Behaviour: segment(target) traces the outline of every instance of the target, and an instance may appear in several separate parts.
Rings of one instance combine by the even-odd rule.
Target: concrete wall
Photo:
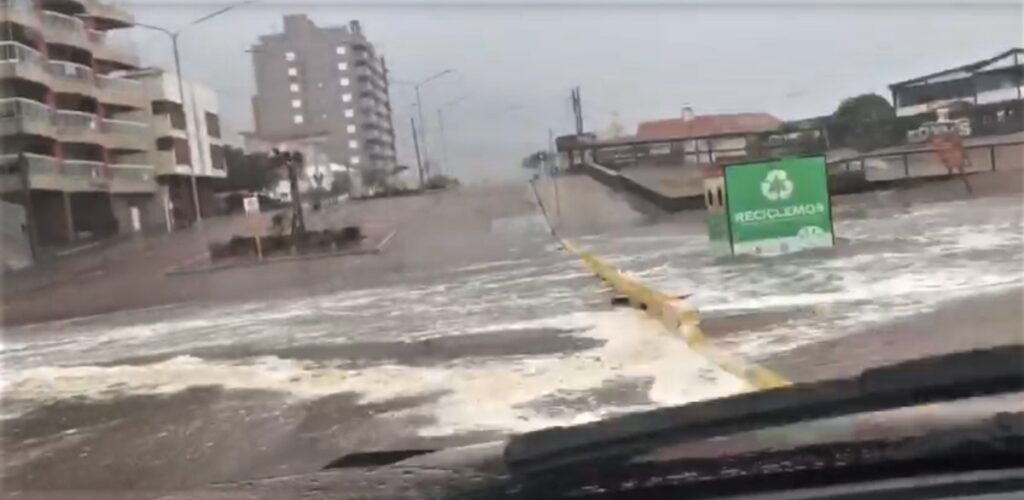
[[[32,200],[37,226],[37,234],[41,245],[67,244],[72,240],[64,197],[61,192],[33,190],[32,195]]]
[[[118,229],[120,234],[127,234],[135,232],[131,215],[131,207],[139,209],[139,221],[141,225],[138,232],[148,233],[166,231],[165,213],[161,204],[161,197],[151,194],[114,194],[111,200],[111,204],[114,216],[118,222]]]
[[[19,204],[0,201],[0,253],[3,263],[3,269],[21,269],[32,264],[31,248],[28,235],[26,231],[26,214],[24,208]]]

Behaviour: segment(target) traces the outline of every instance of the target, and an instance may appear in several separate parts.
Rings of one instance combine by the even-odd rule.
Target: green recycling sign
[[[825,159],[819,156],[730,165],[724,167],[725,205],[729,228],[729,238],[733,254],[776,255],[814,248],[830,247],[834,244],[831,208]]]

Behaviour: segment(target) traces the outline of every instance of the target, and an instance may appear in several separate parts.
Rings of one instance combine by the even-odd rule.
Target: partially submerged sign
[[[814,156],[728,165],[721,169],[708,171],[705,176],[705,199],[708,210],[708,230],[714,253],[722,255],[777,255],[815,248],[830,247],[834,245],[833,226],[826,165],[824,156]]]
[[[258,196],[251,196],[243,198],[243,205],[246,215],[258,215],[260,212],[260,205]]]

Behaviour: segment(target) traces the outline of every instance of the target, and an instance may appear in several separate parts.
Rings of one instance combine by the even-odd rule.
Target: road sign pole
[[[258,195],[249,197],[243,198],[243,207],[246,215],[249,219],[250,225],[250,229],[254,237],[257,254],[259,261],[263,261],[263,257],[258,217],[261,211],[260,208]]]

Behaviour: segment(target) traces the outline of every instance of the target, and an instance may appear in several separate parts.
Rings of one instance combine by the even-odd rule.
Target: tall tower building
[[[294,141],[312,137],[324,137],[323,149],[334,163],[357,169],[390,168],[395,167],[395,145],[389,98],[387,69],[383,59],[364,35],[358,21],[351,21],[348,26],[320,28],[304,15],[290,15],[284,17],[284,32],[260,37],[259,42],[251,50],[258,94],[253,98],[256,138],[270,143]]]

